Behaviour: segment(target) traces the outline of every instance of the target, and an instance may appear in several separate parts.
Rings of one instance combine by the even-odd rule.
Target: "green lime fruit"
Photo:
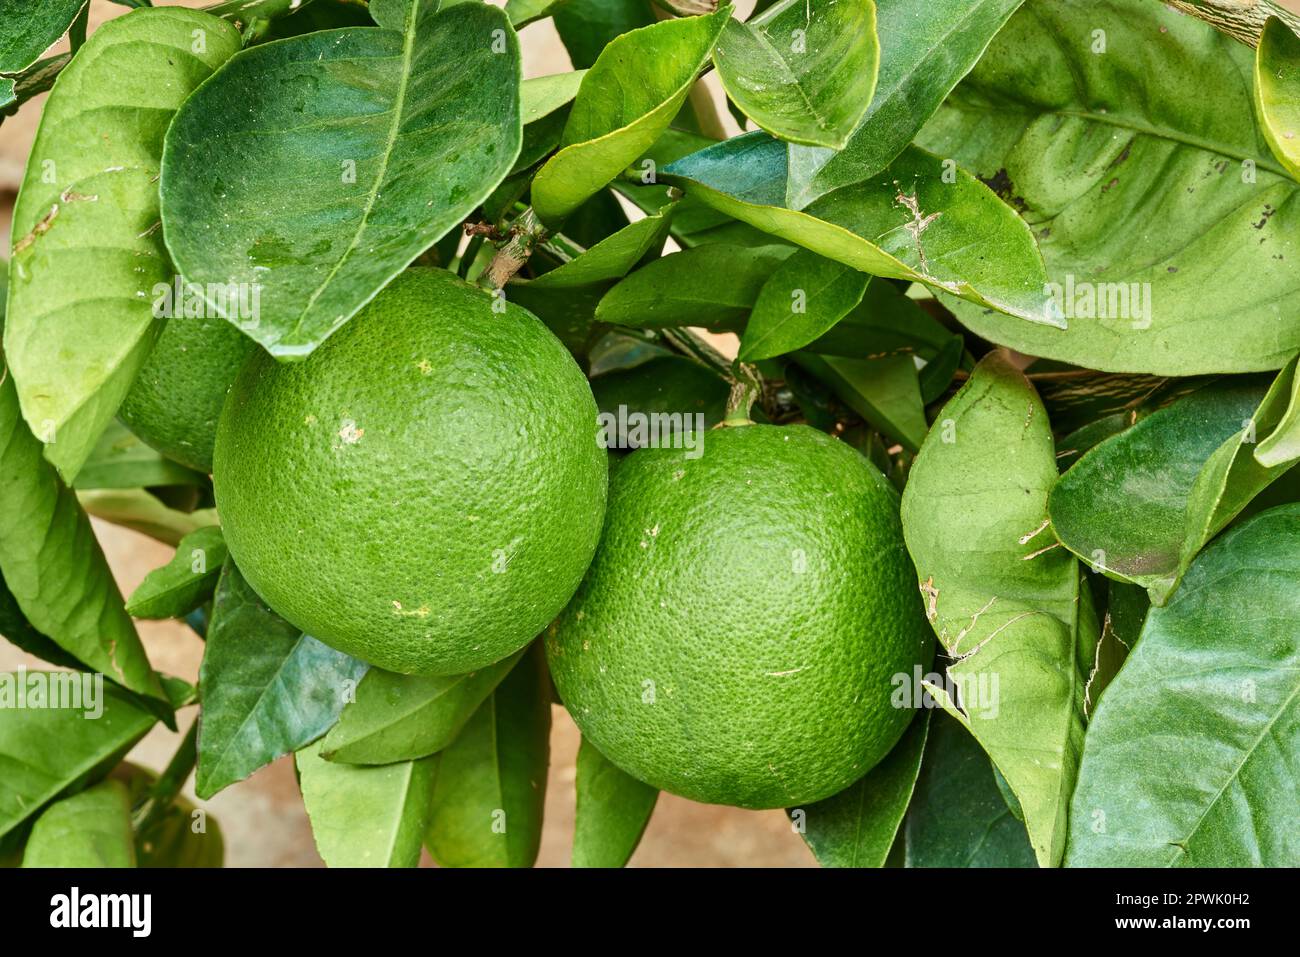
[[[898,674],[911,679],[914,666],[929,663],[934,644],[901,530],[898,494],[858,451],[807,426],[746,425],[708,432],[700,454],[667,448],[637,450],[612,470],[606,525],[596,557],[575,598],[548,631],[546,647],[557,690],[585,737],[612,762],[647,784],[694,800],[752,808],[788,807],[820,800],[848,786],[872,768],[895,745],[914,713],[890,704]]]
[[[603,517],[607,482],[606,454],[597,441],[596,405],[586,379],[564,346],[531,313],[493,298],[443,270],[416,268],[399,275],[376,299],[302,363],[278,363],[260,350],[237,377],[218,425],[213,486],[229,551],[256,593],[296,627],[343,651],[395,672],[438,675],[470,672],[510,655],[540,633],[573,595],[596,549]]]
[[[121,421],[148,445],[177,462],[208,474],[212,469],[212,456],[218,421],[227,392],[256,343],[224,319],[170,318],[118,410]]]

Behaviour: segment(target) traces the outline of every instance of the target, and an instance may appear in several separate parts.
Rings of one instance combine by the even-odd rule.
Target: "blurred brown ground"
[[[754,812],[696,803],[662,794],[642,843],[632,860],[633,866],[813,866],[813,859],[781,811]],[[225,835],[228,866],[320,866],[289,758],[277,761],[207,802],[194,800],[191,783],[185,791],[197,804],[210,810]],[[573,834],[575,763],[580,734],[563,709],[555,706],[544,832],[538,865],[561,866],[568,864]],[[0,125],[0,254],[8,256],[11,209],[41,113],[42,96]],[[129,595],[149,571],[170,559],[171,548],[133,532],[98,521],[94,525],[123,593]],[[139,629],[155,668],[196,683],[203,645],[187,627],[174,622],[139,622]],[[537,76],[566,71],[572,67],[549,22],[529,26],[521,33],[526,76]],[[159,725],[135,748],[129,759],[156,771],[166,765],[180,738]],[[42,664],[0,641],[0,670],[11,670],[21,664],[39,668]],[[104,0],[92,0],[90,27],[128,10]],[[185,0],[180,5],[199,7],[208,3]],[[181,715],[184,721],[193,721],[193,707]],[[743,11],[752,7],[752,0],[739,3]]]

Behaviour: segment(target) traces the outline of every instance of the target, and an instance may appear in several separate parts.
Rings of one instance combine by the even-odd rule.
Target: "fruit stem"
[[[513,223],[510,230],[511,236],[499,249],[478,279],[478,285],[491,290],[499,289],[526,264],[536,246],[546,238],[547,231],[530,206]]]
[[[761,380],[756,368],[750,364],[737,362],[726,406],[726,413],[722,425],[728,427],[750,425],[754,424],[750,414],[752,407],[762,390]]]

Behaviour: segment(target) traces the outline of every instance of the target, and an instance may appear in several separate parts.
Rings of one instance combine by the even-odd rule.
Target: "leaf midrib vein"
[[[1171,860],[1171,864],[1181,856],[1188,853],[1188,846],[1196,836],[1208,815],[1218,804],[1230,784],[1237,780],[1246,765],[1255,754],[1264,738],[1270,734],[1274,726],[1283,714],[1287,713],[1300,691],[1300,684],[1297,684],[1288,698],[1270,719],[1244,754],[1242,758],[1215,795],[1206,805],[1202,813],[1186,836],[1182,845],[1176,847],[1177,851]]]
[[[414,0],[409,11],[410,18],[404,39],[401,63],[401,77],[392,113],[393,117],[386,140],[380,167],[376,174],[356,230],[346,249],[311,296],[296,321],[292,331],[294,335],[298,334],[317,300],[352,255],[369,224],[369,218],[385,178],[395,144],[398,138],[406,97],[411,81],[411,66],[415,38],[419,17],[417,7],[420,0]]]

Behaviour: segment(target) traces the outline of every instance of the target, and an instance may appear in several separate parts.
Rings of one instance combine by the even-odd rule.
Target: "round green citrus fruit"
[[[489,295],[442,270],[412,268],[392,282],[372,303],[301,363],[278,363],[259,350],[233,385],[219,424],[214,461],[214,491],[230,553],[257,594],[300,629],[349,654],[402,673],[451,674],[471,671],[508,656],[542,631],[576,590],[599,539],[606,497],[606,454],[597,441],[596,405],[585,378],[568,352],[537,318],[513,304],[497,312]]]
[[[753,808],[787,807],[818,800],[844,789],[872,768],[895,745],[914,713],[891,706],[894,678],[929,660],[934,645],[900,527],[898,496],[883,475],[854,449],[807,426],[747,425],[708,432],[700,455],[666,448],[635,451],[611,471],[609,508],[600,547],[581,588],[548,632],[546,647],[557,690],[585,737],[622,770],[658,788],[699,801]]]
[[[212,454],[218,420],[228,389],[256,344],[224,319],[177,318],[169,320],[117,412],[125,425],[151,447],[177,462],[207,473],[212,470]]]

